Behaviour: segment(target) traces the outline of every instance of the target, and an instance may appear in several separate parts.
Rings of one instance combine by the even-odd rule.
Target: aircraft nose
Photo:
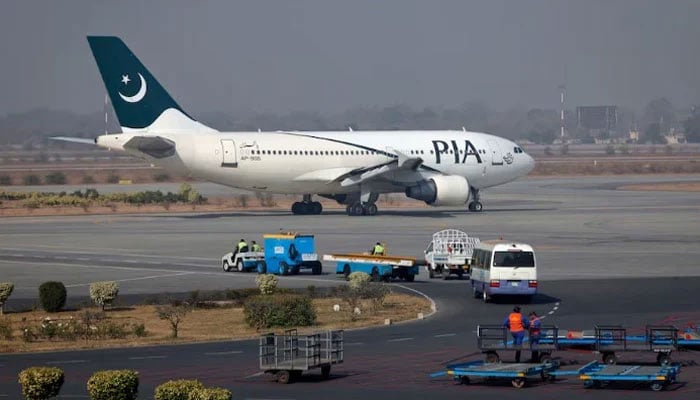
[[[525,156],[524,165],[524,174],[528,174],[529,173],[534,169],[535,165],[535,160],[529,154],[525,153],[524,156]]]

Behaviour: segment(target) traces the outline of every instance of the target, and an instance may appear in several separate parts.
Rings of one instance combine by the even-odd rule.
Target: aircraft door
[[[234,167],[234,168],[238,166],[237,159],[236,149],[234,141],[229,139],[221,140],[222,152],[222,161],[221,166],[224,167]]]
[[[492,154],[492,165],[503,165],[503,158],[501,149],[497,141],[492,140],[488,140],[489,147]]]

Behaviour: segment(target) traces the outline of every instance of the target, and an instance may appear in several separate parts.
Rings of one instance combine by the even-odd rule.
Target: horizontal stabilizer
[[[69,142],[75,143],[96,145],[96,139],[83,138],[73,137],[64,137],[60,136],[58,137],[50,137],[49,139],[53,140]]]

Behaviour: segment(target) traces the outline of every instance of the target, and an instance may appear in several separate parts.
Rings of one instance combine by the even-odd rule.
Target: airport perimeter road
[[[445,228],[457,228],[484,239],[503,237],[533,244],[537,252],[542,294],[524,310],[534,309],[563,329],[590,329],[596,324],[622,324],[638,332],[647,323],[672,323],[682,328],[686,323],[700,321],[697,290],[700,285],[700,246],[699,202],[696,193],[616,191],[622,184],[697,180],[693,177],[622,177],[526,179],[483,193],[484,212],[477,214],[454,209],[428,210],[387,210],[375,218],[349,217],[338,212],[303,218],[285,212],[216,214],[5,218],[0,221],[0,269],[3,279],[17,283],[11,302],[36,298],[38,284],[47,280],[63,280],[73,299],[87,297],[87,284],[99,280],[118,280],[121,294],[134,295],[166,291],[177,292],[211,288],[250,287],[255,274],[222,273],[219,259],[239,238],[258,239],[264,233],[291,230],[317,234],[317,253],[365,251],[378,239],[387,243],[389,253],[420,257],[433,232]],[[484,304],[470,297],[469,281],[428,280],[423,273],[416,282],[404,285],[422,291],[437,301],[438,313],[424,321],[346,333],[346,363],[334,371],[334,379],[324,383],[311,378],[289,386],[276,385],[258,374],[256,342],[231,342],[149,348],[0,356],[0,395],[18,399],[17,372],[28,365],[56,365],[66,370],[65,398],[84,398],[86,378],[96,369],[135,368],[141,373],[144,398],[149,398],[155,385],[170,378],[198,377],[208,384],[230,387],[238,398],[315,399],[328,398],[453,398],[476,397],[520,398],[524,395],[545,399],[586,398],[592,395],[573,380],[516,391],[508,385],[457,387],[448,380],[429,381],[427,374],[438,370],[451,359],[476,359],[474,331],[477,324],[502,322],[512,304]],[[700,395],[700,371],[698,353],[680,353],[676,358],[690,365],[681,374],[681,383],[663,397],[686,399]],[[323,276],[281,277],[282,287],[339,284],[331,264],[325,264]],[[595,398],[656,398],[661,394],[635,390],[598,390]],[[562,358],[584,362],[594,355],[563,353]]]
[[[65,369],[66,377],[62,398],[84,398],[86,381],[96,369],[133,368],[140,372],[142,398],[150,398],[156,385],[168,379],[197,377],[206,384],[227,387],[235,393],[235,398],[294,399],[358,399],[402,398],[409,399],[440,398],[452,399],[497,397],[511,399],[533,396],[539,399],[588,398],[593,394],[574,379],[561,380],[554,384],[535,381],[532,386],[521,390],[512,389],[509,382],[459,386],[446,378],[430,380],[428,374],[441,370],[447,362],[480,359],[474,332],[478,324],[499,324],[512,307],[511,303],[485,304],[466,295],[468,281],[416,282],[410,285],[436,299],[439,313],[425,320],[391,326],[345,332],[345,363],[332,369],[332,379],[324,382],[314,373],[291,385],[280,385],[258,371],[257,341],[205,343],[205,344],[0,356],[0,395],[19,399],[19,388],[16,382],[17,373],[28,366],[49,365]],[[632,332],[639,332],[646,323],[672,323],[682,326],[688,321],[700,319],[694,293],[700,285],[700,278],[682,279],[577,280],[545,282],[534,304],[524,306],[525,311],[536,310],[547,316],[544,321],[568,329],[591,329],[594,324],[624,323]],[[682,373],[680,383],[671,387],[668,393],[652,393],[646,389],[602,390],[595,392],[595,398],[657,398],[648,396],[681,399],[695,398],[700,392],[700,367],[689,366]],[[554,354],[565,362],[583,364],[597,356],[590,353],[559,352]],[[621,361],[652,362],[655,355],[627,353],[620,355]],[[700,360],[698,353],[678,353],[673,360],[695,366]],[[504,361],[512,361],[512,354],[500,353]]]

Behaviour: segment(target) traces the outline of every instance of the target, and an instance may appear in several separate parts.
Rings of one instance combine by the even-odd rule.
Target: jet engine
[[[452,205],[460,205],[464,204],[468,201],[470,193],[470,187],[467,179],[461,176],[453,175],[444,176],[439,175],[420,182],[414,186],[407,187],[405,192],[406,196],[415,199],[424,201],[428,204],[433,206]]]

